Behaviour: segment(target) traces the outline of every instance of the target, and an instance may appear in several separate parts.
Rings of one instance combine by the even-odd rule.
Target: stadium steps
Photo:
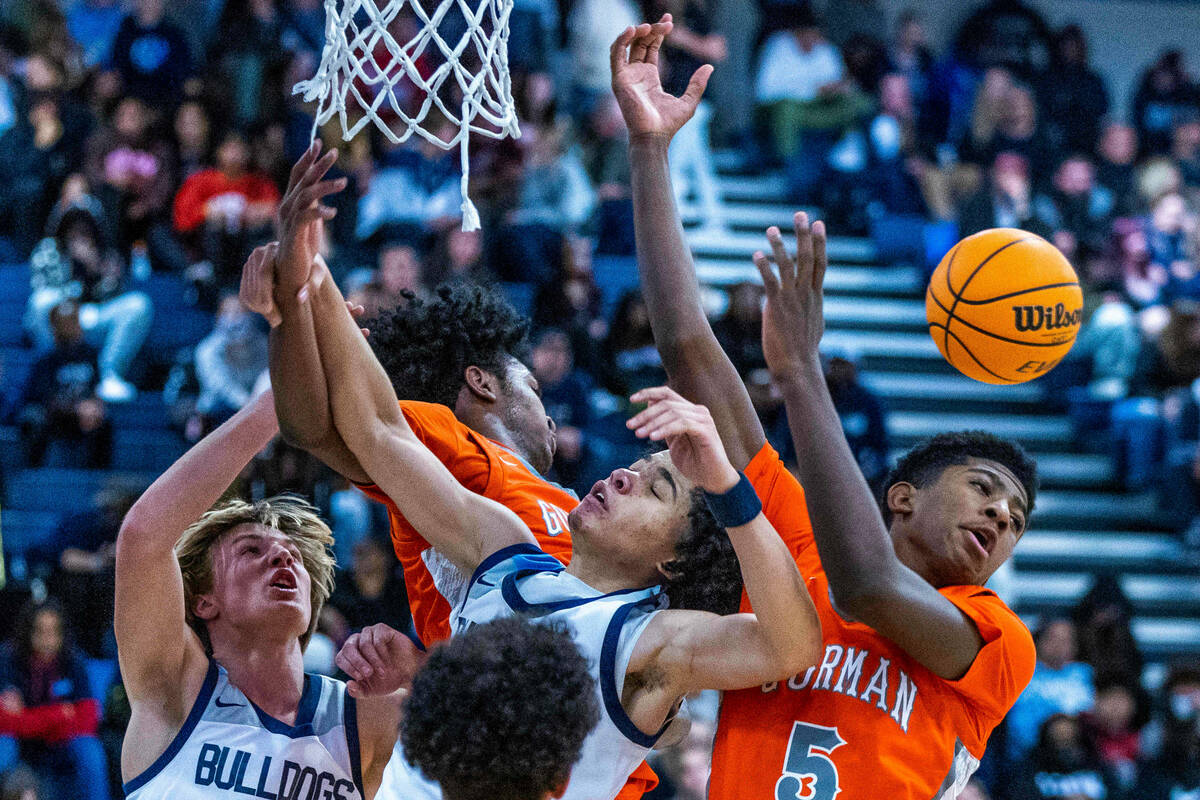
[[[948,430],[982,429],[1001,437],[1015,439],[1032,450],[1059,451],[1070,447],[1073,437],[1071,425],[1065,417],[1056,415],[1031,415],[919,412],[893,412],[888,415],[887,422],[890,438],[901,447],[910,446],[918,441]]]
[[[1068,569],[1125,573],[1194,575],[1197,570],[1186,558],[1178,537],[1172,534],[1158,534],[1135,531],[1084,530],[1059,530],[1043,529],[1035,518],[1034,526],[1021,540],[1014,553],[1014,564],[1018,572],[1040,572]]]
[[[1043,390],[1036,382],[1012,386],[999,386],[981,383],[959,375],[936,375],[895,372],[865,372],[861,374],[861,381],[878,396],[888,412],[909,411],[1008,413],[1045,413]]]
[[[868,266],[831,262],[827,269],[825,282],[826,296],[851,295],[874,297],[914,297],[924,292],[924,279],[917,268],[909,266]],[[711,256],[696,250],[695,265],[700,282],[710,286],[729,286],[746,282],[761,284],[761,279],[757,269],[751,261],[752,251],[743,257]]]
[[[3,510],[40,511],[52,509],[65,514],[88,509],[96,492],[103,487],[116,483],[138,490],[144,489],[157,477],[157,473],[138,470],[123,472],[104,470],[57,468],[28,468],[19,471],[6,481],[6,492],[9,504]]]
[[[1039,493],[1033,520],[1035,526],[1048,528],[1087,531],[1142,531],[1162,533],[1172,531],[1154,493],[1149,491],[1140,493],[1122,492],[1095,492],[1075,490],[1051,490]]]
[[[1139,616],[1176,617],[1194,616],[1200,614],[1200,579],[1194,576],[1134,575],[1121,575],[1117,581],[1133,605],[1134,613]],[[1089,572],[1031,572],[1016,574],[1015,589],[1019,598],[1017,604],[1020,611],[1027,612],[1033,611],[1042,614],[1067,612],[1088,592],[1095,576]]]
[[[1155,495],[1120,491],[1116,467],[1106,454],[1078,454],[1067,419],[1047,411],[1039,382],[1010,386],[990,386],[962,377],[942,359],[924,326],[923,296],[926,276],[918,267],[880,265],[870,240],[833,236],[829,243],[830,265],[826,280],[827,347],[857,354],[861,375],[885,405],[896,455],[924,435],[960,427],[976,427],[1019,439],[1037,460],[1043,483],[1031,530],[1016,549],[1014,562],[1021,599],[1016,607],[1032,626],[1043,613],[1061,613],[1083,596],[1097,574],[1118,573],[1135,606],[1134,634],[1150,661],[1200,653],[1200,584],[1195,566],[1186,560],[1177,535],[1167,527]],[[785,180],[780,173],[752,175],[743,155],[733,150],[714,153],[729,231],[715,234],[693,226],[687,229],[701,282],[715,289],[760,279],[750,256],[767,245],[761,230],[772,224],[788,231],[795,208],[787,202]],[[683,203],[685,225],[700,222],[698,209]]]
[[[714,232],[701,228],[688,232],[688,242],[697,256],[709,256],[722,255],[728,257],[746,259],[747,273],[758,274],[750,258],[756,250],[768,251],[769,246],[763,232],[730,230]],[[875,248],[870,239],[858,237],[832,236],[827,243],[827,255],[830,263],[872,264],[875,258]],[[789,251],[794,246],[789,243]]]

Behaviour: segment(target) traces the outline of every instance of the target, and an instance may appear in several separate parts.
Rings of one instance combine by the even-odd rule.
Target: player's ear
[[[496,402],[499,392],[499,380],[496,375],[476,365],[471,365],[466,368],[464,375],[465,379],[465,387],[476,399],[486,402]]]
[[[900,481],[889,487],[886,494],[887,506],[893,515],[903,515],[912,513],[916,487],[908,482]]]
[[[218,608],[214,598],[211,594],[204,594],[194,597],[193,612],[198,619],[206,620],[212,620],[217,616]]]
[[[656,564],[656,569],[663,578],[668,581],[677,579],[680,575],[679,571],[676,569],[677,565],[676,559],[670,559],[661,561]]]

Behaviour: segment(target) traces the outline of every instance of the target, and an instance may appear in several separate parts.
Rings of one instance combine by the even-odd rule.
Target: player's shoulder
[[[1037,658],[1033,638],[1028,628],[1018,615],[992,590],[982,586],[961,585],[944,587],[938,591],[953,603],[974,622],[987,645],[1002,637],[1005,642],[1005,650],[1018,661],[1029,666],[1030,673]]]
[[[453,409],[440,403],[410,400],[399,400],[399,405],[406,418],[412,423],[416,421],[424,425],[434,425],[449,428],[467,427],[454,415]]]
[[[543,573],[560,573],[564,568],[563,564],[536,545],[528,542],[521,542],[500,549],[485,557],[472,574],[469,585],[472,590],[481,585],[485,588],[492,588],[497,577],[511,574],[525,576]]]
[[[743,472],[765,503],[767,496],[775,493],[803,495],[803,489],[798,480],[787,467],[779,454],[769,441],[764,441],[763,445],[746,466]]]

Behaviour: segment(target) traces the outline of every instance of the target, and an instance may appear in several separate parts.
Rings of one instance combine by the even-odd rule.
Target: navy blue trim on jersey
[[[507,546],[496,551],[484,559],[473,573],[467,587],[467,594],[481,576],[503,561],[519,555],[540,556],[545,556],[550,559],[562,569],[562,564],[532,543],[522,542],[513,545]]]
[[[123,793],[128,795],[145,785],[164,769],[181,750],[200,721],[215,689],[218,678],[218,667],[216,662],[210,658],[208,670],[199,693],[190,711],[181,728],[172,740],[165,751],[143,772],[129,781],[123,784]]]
[[[286,736],[293,739],[316,735],[312,723],[321,694],[323,681],[323,677],[305,673],[304,678],[304,686],[297,712],[295,725],[289,725],[268,714],[247,698],[263,727],[271,733]]]
[[[594,601],[606,599],[626,594],[646,591],[645,587],[619,590],[600,595],[541,603],[528,603],[520,594],[517,581],[541,570],[528,569],[509,574],[502,580],[501,589],[503,599],[516,613],[537,616],[549,614],[562,610],[581,606]]]
[[[605,709],[613,723],[623,735],[636,745],[652,749],[671,723],[669,718],[656,734],[648,735],[635,725],[626,713],[621,702],[616,686],[616,657],[621,633],[628,615],[636,608],[645,607],[647,600],[642,600],[629,603],[619,608],[614,614],[605,633],[600,658],[599,677]]]
[[[365,800],[367,796],[363,787],[359,734],[357,724],[357,714],[356,701],[343,686],[342,690],[343,700],[343,721],[346,737],[353,781],[359,793],[359,796]]]

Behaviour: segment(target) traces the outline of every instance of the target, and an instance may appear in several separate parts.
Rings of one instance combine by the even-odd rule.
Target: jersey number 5
[[[829,756],[835,749],[846,743],[840,736],[836,727],[829,727],[799,722],[795,722],[788,746],[782,775],[776,783],[775,800],[832,800],[841,791],[836,766]]]

